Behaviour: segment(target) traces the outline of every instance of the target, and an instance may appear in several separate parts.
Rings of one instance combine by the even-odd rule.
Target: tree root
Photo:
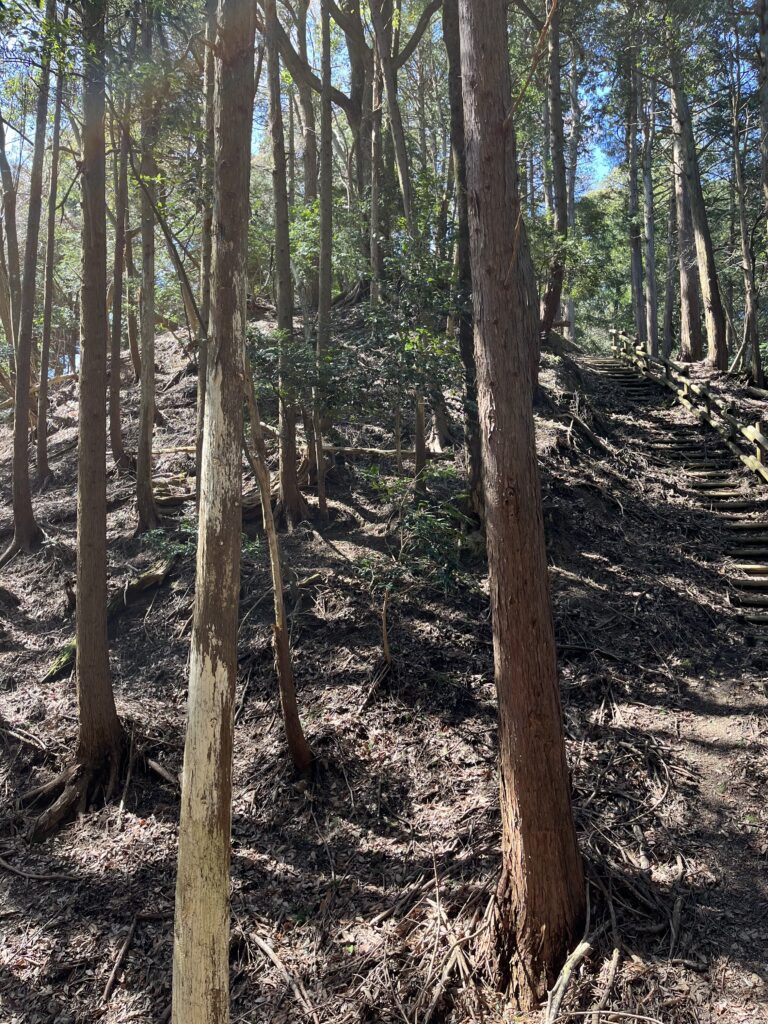
[[[22,807],[36,804],[43,800],[52,801],[31,824],[28,835],[29,842],[33,843],[42,841],[67,823],[84,814],[91,805],[97,802],[108,803],[116,789],[123,757],[122,746],[106,756],[100,766],[86,765],[77,762],[69,766],[49,782],[22,795],[19,802]]]

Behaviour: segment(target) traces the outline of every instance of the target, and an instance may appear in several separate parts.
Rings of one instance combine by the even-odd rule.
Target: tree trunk
[[[646,323],[643,296],[643,272],[642,239],[639,206],[637,126],[638,102],[638,77],[635,68],[631,64],[627,71],[628,95],[626,118],[626,146],[628,177],[628,205],[630,254],[631,258],[631,295],[636,338],[643,344],[646,342]]]
[[[744,157],[741,141],[741,118],[742,94],[741,71],[741,47],[738,20],[735,12],[733,0],[730,0],[732,23],[732,34],[735,50],[732,56],[730,80],[731,92],[731,118],[734,182],[738,214],[741,264],[744,286],[744,327],[753,381],[759,387],[763,386],[764,380],[759,341],[757,294],[753,269],[753,258],[746,200],[746,188],[744,168]]]
[[[240,578],[242,405],[247,286],[247,249],[255,23],[255,5],[249,0],[219,0],[215,60],[216,87],[213,240],[210,323],[212,359],[208,361],[208,407],[205,420],[195,599],[190,661],[189,703],[181,802],[173,966],[172,1024],[225,1024],[229,1019],[229,888],[232,764]]]
[[[303,153],[304,205],[312,208],[318,196],[318,150],[316,120],[311,86],[306,79],[297,79],[298,100],[302,116],[304,149]],[[309,4],[308,0],[302,0],[298,5],[297,14],[298,18],[297,35],[300,56],[307,64],[307,11]],[[318,268],[312,267],[307,282],[307,302],[310,309],[316,309],[318,301]]]
[[[415,425],[414,429],[415,437],[414,445],[415,455],[414,475],[417,490],[423,490],[425,485],[423,477],[426,466],[426,434],[425,411],[425,401],[422,392],[417,392],[415,399]]]
[[[38,394],[37,451],[37,478],[40,485],[50,476],[47,449],[48,379],[51,343],[55,263],[56,257],[56,204],[57,206],[62,103],[64,78],[63,69],[59,67],[56,83],[51,151],[51,162],[48,204],[42,338],[41,349],[41,370]]]
[[[370,295],[371,306],[375,308],[380,303],[383,272],[383,264],[381,247],[380,196],[382,161],[382,113],[383,85],[379,58],[377,50],[374,55],[371,145],[370,233],[371,290]]]
[[[325,488],[325,463],[322,433],[325,353],[329,350],[331,337],[330,331],[332,286],[332,236],[333,230],[332,155],[331,55],[330,16],[327,2],[321,2],[321,51],[322,71],[320,157],[319,283],[317,324],[316,369],[318,377],[313,403],[318,499],[321,520],[325,522],[328,518]]]
[[[245,450],[258,484],[261,501],[263,524],[269,552],[275,612],[274,635],[275,662],[287,744],[294,767],[303,774],[310,770],[314,756],[305,738],[299,715],[290,651],[290,629],[285,609],[282,564],[280,549],[271,503],[271,484],[261,422],[254,392],[252,372],[246,356],[245,369],[246,380],[245,384],[255,458],[246,444]]]
[[[554,231],[554,250],[550,259],[547,286],[541,302],[541,336],[547,339],[560,309],[565,270],[565,244],[568,232],[568,208],[563,115],[561,87],[560,48],[560,6],[556,2],[552,7],[548,36],[548,60],[547,93],[548,118],[551,143]]]
[[[477,398],[477,378],[474,350],[472,306],[472,280],[466,183],[466,163],[458,14],[458,0],[443,0],[443,35],[448,61],[448,84],[453,164],[456,180],[456,234],[457,256],[456,291],[457,327],[459,350],[464,372],[464,391],[463,400],[465,443],[467,458],[467,481],[470,509],[482,520],[484,511],[481,470],[481,445]]]
[[[397,92],[397,82],[396,71],[392,57],[392,23],[385,13],[385,0],[373,0],[369,7],[374,30],[386,95],[390,126],[394,148],[397,172],[406,224],[411,237],[416,236],[416,228],[410,172],[405,133]]]
[[[141,148],[140,173],[143,185],[140,190],[142,269],[140,301],[141,378],[137,462],[137,507],[138,517],[137,534],[157,528],[160,522],[154,498],[152,479],[152,462],[153,430],[155,418],[155,287],[154,186],[155,164],[153,150],[156,134],[154,104],[155,100],[154,89],[155,79],[152,68],[154,0],[142,0],[141,56],[145,78],[140,112],[141,128]]]
[[[674,133],[672,172],[676,209],[681,318],[680,327],[680,357],[683,362],[701,361],[703,353],[703,343],[699,291],[699,277],[693,237],[693,229],[687,185],[683,167],[682,148],[679,133]]]
[[[506,32],[506,8],[496,0],[459,0],[473,283],[475,298],[475,344],[481,424],[496,685],[498,695],[503,859],[494,937],[501,986],[510,987],[520,1008],[531,1011],[545,997],[568,953],[582,933],[585,907],[584,877],[570,806],[570,785],[564,745],[532,410],[531,350],[537,347],[538,324],[535,286],[525,230],[521,227]]]
[[[289,215],[286,170],[285,145],[281,101],[280,66],[277,36],[277,16],[275,0],[264,0],[266,31],[269,90],[269,107],[272,143],[273,169],[273,189],[275,220],[275,270],[277,322],[279,353],[279,440],[280,456],[279,483],[279,514],[290,530],[307,517],[306,504],[299,489],[297,469],[295,396],[287,378],[293,332],[293,286],[290,259]]]
[[[674,339],[674,311],[676,294],[675,289],[675,243],[676,221],[676,199],[674,186],[670,193],[668,216],[667,239],[667,257],[662,355],[668,360],[671,356]]]
[[[119,139],[119,152],[116,157],[118,165],[115,198],[115,227],[110,360],[109,393],[109,422],[110,444],[115,465],[120,472],[130,468],[131,463],[124,449],[121,418],[121,361],[125,257],[125,229],[128,198],[128,130],[125,122],[118,125]],[[127,115],[128,104],[127,99],[124,105],[124,119]]]
[[[728,367],[725,317],[721,299],[713,246],[701,184],[698,160],[688,100],[682,85],[682,74],[679,53],[673,52],[670,58],[672,85],[670,94],[674,133],[680,137],[683,165],[688,191],[703,303],[708,344],[707,361],[715,368],[726,371]]]
[[[758,92],[761,130],[760,140],[761,176],[763,199],[763,213],[768,225],[768,0],[756,0],[756,7],[758,35]]]
[[[21,271],[16,210],[17,206],[17,196],[15,180],[7,157],[4,122],[0,112],[0,178],[3,190],[3,206],[4,224],[8,257],[8,275],[10,288],[13,331],[12,337],[8,339],[14,353],[17,346],[21,300]]]
[[[43,838],[77,811],[86,807],[93,794],[113,794],[122,761],[125,737],[116,712],[110,676],[107,627],[106,434],[105,404],[108,338],[106,291],[106,231],[105,84],[104,69],[106,0],[82,0],[81,13],[83,40],[82,78],[83,82],[82,157],[80,167],[83,220],[82,236],[81,345],[79,403],[77,553],[76,683],[79,717],[79,730],[74,764],[44,788],[46,796],[58,796],[34,823],[31,839]]]
[[[572,233],[576,225],[576,195],[578,154],[582,128],[582,108],[579,98],[579,88],[581,77],[576,44],[571,47],[571,65],[569,79],[569,90],[571,117],[571,128],[568,144],[568,197],[567,210],[568,230]],[[573,342],[577,340],[575,303],[573,296],[569,295],[566,304],[566,318],[568,322],[565,335]]]
[[[656,271],[655,220],[653,176],[653,149],[655,141],[655,115],[656,89],[652,88],[646,105],[639,94],[638,109],[642,112],[643,132],[642,160],[643,194],[645,275],[645,306],[647,343],[650,354],[657,357],[659,349],[658,324],[658,299]]]
[[[13,502],[14,536],[10,546],[0,560],[3,565],[12,552],[19,550],[29,551],[39,543],[42,537],[42,532],[36,522],[32,506],[28,454],[31,374],[34,320],[37,286],[38,243],[42,208],[43,177],[49,92],[49,77],[52,40],[47,40],[43,47],[36,105],[35,132],[29,183],[28,214],[18,328],[16,339],[16,369],[13,440]],[[46,0],[46,20],[52,22],[56,13],[55,0]]]
[[[206,395],[211,276],[214,159],[213,150],[214,124],[214,46],[216,31],[216,14],[217,0],[206,0],[206,41],[204,71],[204,119],[202,177],[200,296],[200,312],[203,328],[198,332],[198,373],[196,431],[196,481],[195,485],[196,503],[199,509],[202,466],[202,453]]]
[[[127,324],[128,332],[129,350],[136,383],[141,381],[141,359],[139,347],[139,333],[136,312],[137,301],[135,297],[137,290],[136,286],[137,274],[135,263],[133,257],[133,232],[130,227],[129,208],[127,204],[126,209],[125,238],[126,295],[128,302]]]

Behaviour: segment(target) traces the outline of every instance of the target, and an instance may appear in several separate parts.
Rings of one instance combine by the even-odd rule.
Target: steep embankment
[[[320,764],[315,788],[296,786],[286,762],[271,662],[269,573],[255,520],[244,548],[233,841],[233,1018],[257,1022],[295,1021],[502,1020],[503,1006],[481,979],[483,915],[492,896],[498,862],[494,698],[484,567],[455,514],[462,454],[431,475],[429,510],[416,513],[392,462],[337,464],[330,486],[334,522],[322,535],[309,525],[285,540],[294,654],[302,713]],[[666,1022],[766,1021],[765,781],[768,775],[764,642],[725,600],[722,524],[682,484],[680,469],[653,447],[690,420],[654,388],[646,406],[589,362],[546,356],[538,431],[567,735],[580,835],[588,862],[594,947],[562,1005],[583,1010],[599,1004]],[[8,799],[0,824],[0,1004],[11,1021],[167,1021],[176,820],[194,567],[192,502],[169,511],[173,526],[162,536],[135,540],[131,478],[110,479],[110,573],[114,591],[165,552],[179,555],[169,584],[128,608],[113,624],[112,663],[118,706],[135,745],[166,773],[136,763],[118,804],[94,812],[40,847],[28,850],[12,799],[65,763],[77,725],[72,679],[41,682],[52,656],[73,632],[65,581],[74,576],[75,405],[72,387],[56,395],[50,453],[56,479],[34,502],[51,541],[34,557],[18,557],[1,575],[0,612],[0,779]],[[158,343],[159,403],[167,423],[156,430],[157,476],[172,477],[190,470],[195,388],[176,341],[167,336]],[[381,599],[387,587],[393,671],[381,684]],[[341,428],[358,444],[381,445],[391,425],[357,422]],[[3,507],[9,509],[9,429],[0,427]],[[135,433],[136,397],[132,386],[126,393],[127,445]],[[597,436],[591,442],[572,412]]]

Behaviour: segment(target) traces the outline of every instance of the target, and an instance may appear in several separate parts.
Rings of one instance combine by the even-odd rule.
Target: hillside
[[[257,1022],[500,1021],[505,1010],[482,976],[484,923],[499,864],[495,695],[484,558],[459,514],[463,452],[457,447],[453,460],[432,462],[426,504],[415,507],[391,460],[339,460],[328,482],[332,524],[321,531],[309,522],[284,539],[292,644],[303,721],[319,763],[313,784],[297,781],[286,760],[272,661],[269,570],[258,517],[244,521],[232,847],[232,1019]],[[675,431],[699,445],[713,444],[691,416],[656,386],[636,396],[585,357],[544,356],[537,431],[563,704],[578,831],[589,877],[591,950],[571,983],[562,1007],[585,1011],[598,1005],[666,1024],[768,1021],[765,1008],[768,936],[764,791],[768,770],[765,633],[729,605],[723,575],[724,530],[716,515],[687,493],[678,466],[663,448]],[[73,675],[43,682],[47,667],[74,633],[70,592],[75,557],[75,384],[54,392],[50,446],[54,478],[34,500],[48,539],[41,553],[19,556],[0,574],[0,768],[6,801],[0,824],[1,949],[0,998],[9,1022],[165,1022],[169,1017],[175,850],[194,574],[194,501],[167,509],[164,532],[136,540],[132,478],[109,476],[110,592],[116,594],[161,557],[176,556],[168,581],[125,607],[112,623],[111,665],[119,713],[130,733],[134,761],[119,798],[34,848],[23,840],[29,813],[13,806],[17,794],[43,783],[65,764],[77,731]],[[181,491],[195,455],[175,450],[192,444],[195,389],[177,340],[166,334],[157,341],[158,402],[166,424],[155,429],[156,473]],[[348,444],[389,445],[387,423],[339,425]],[[126,446],[135,447],[137,389],[124,365]],[[10,427],[0,427],[3,507],[9,508]],[[385,585],[392,668],[383,672],[381,614]],[[575,410],[599,437],[597,448],[571,419]]]

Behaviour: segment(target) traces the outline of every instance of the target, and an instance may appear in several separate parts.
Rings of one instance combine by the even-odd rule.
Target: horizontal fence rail
[[[674,393],[677,399],[717,432],[728,447],[747,467],[768,484],[768,440],[761,419],[752,425],[742,423],[733,415],[729,406],[702,385],[690,380],[679,365],[666,358],[650,355],[642,344],[625,332],[611,329],[612,349],[615,356],[627,361],[646,378],[664,386]],[[746,453],[742,446],[745,441],[750,443],[752,451]]]

